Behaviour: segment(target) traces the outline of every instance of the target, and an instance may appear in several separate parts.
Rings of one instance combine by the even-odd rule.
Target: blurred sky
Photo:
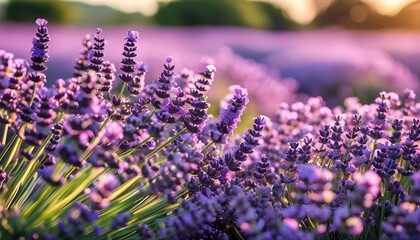
[[[311,22],[315,17],[318,11],[325,9],[333,0],[260,0],[263,1],[270,2],[284,9],[290,17],[297,22],[303,24]],[[158,2],[167,2],[173,0],[65,0],[68,1],[80,1],[86,3],[92,4],[107,5],[126,12],[140,12],[148,16],[153,15],[158,9]],[[361,0],[369,4],[373,7],[380,13],[384,15],[396,15],[402,8],[415,0]],[[1,2],[6,0],[0,0]]]

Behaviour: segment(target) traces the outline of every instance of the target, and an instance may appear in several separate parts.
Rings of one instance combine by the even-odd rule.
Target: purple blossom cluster
[[[219,116],[210,115],[207,93],[217,77],[216,67],[209,65],[200,71],[178,70],[174,57],[166,58],[160,75],[149,84],[144,81],[148,71],[147,65],[138,60],[139,32],[129,29],[122,50],[122,59],[119,68],[105,59],[106,43],[105,32],[98,28],[92,39],[87,35],[82,41],[83,48],[75,64],[73,77],[52,82],[43,73],[47,65],[49,33],[46,19],[37,19],[38,31],[34,38],[30,64],[0,49],[0,217],[0,239],[288,239],[415,239],[420,237],[420,177],[419,173],[420,107],[413,90],[406,90],[401,94],[382,92],[372,104],[363,105],[354,97],[346,99],[344,107],[328,108],[321,97],[310,98],[305,102],[279,105],[272,118],[261,116],[253,117],[252,126],[242,135],[233,134],[249,102],[248,90],[237,85],[229,87],[230,93],[222,102]]]

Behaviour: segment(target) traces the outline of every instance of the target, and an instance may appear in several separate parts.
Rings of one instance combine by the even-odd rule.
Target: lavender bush
[[[222,102],[218,118],[207,113],[210,107],[206,95],[217,75],[216,68],[210,64],[198,73],[178,70],[172,57],[164,59],[162,72],[152,83],[144,84],[148,68],[138,60],[137,44],[140,36],[137,31],[129,30],[122,48],[122,59],[118,67],[105,59],[105,51],[108,44],[100,29],[82,39],[83,49],[75,63],[73,78],[56,80],[53,85],[45,74],[48,65],[50,37],[45,19],[37,19],[38,29],[32,41],[30,62],[16,58],[5,50],[0,50],[0,120],[2,130],[0,160],[0,239],[335,239],[411,239],[420,237],[420,174],[419,170],[420,103],[415,102],[415,92],[407,89],[400,95],[384,92],[370,105],[361,105],[356,98],[347,98],[344,108],[329,109],[320,97],[292,104],[281,104],[273,118],[257,116],[248,130],[241,136],[232,134],[249,102],[247,90],[237,85],[229,87],[231,93]],[[122,86],[113,90],[114,82]]]

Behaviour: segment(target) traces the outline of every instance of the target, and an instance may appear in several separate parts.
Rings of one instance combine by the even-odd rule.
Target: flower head
[[[128,34],[127,40],[133,42],[137,42],[137,40],[139,37],[139,32],[137,31],[132,30],[128,30],[127,36]]]
[[[46,26],[48,22],[44,19],[38,18],[35,23],[39,26],[36,36],[34,37],[33,38],[32,42],[33,46],[31,50],[31,58],[32,62],[31,67],[34,70],[38,72],[44,72],[47,68],[45,65],[49,58],[48,51],[49,53],[49,47],[47,44],[50,40],[48,32],[48,28]],[[31,80],[36,80],[36,78],[34,77],[30,77]]]
[[[47,20],[42,18],[38,18],[36,21],[36,24],[40,27],[45,27],[48,23],[48,21]]]

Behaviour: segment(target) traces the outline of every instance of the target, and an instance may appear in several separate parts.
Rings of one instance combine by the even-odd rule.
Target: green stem
[[[350,147],[353,141],[354,140],[350,140],[348,143],[348,147],[349,146],[346,150],[342,159],[343,159],[343,163],[346,163],[347,161],[347,159],[350,153]]]
[[[6,169],[12,161],[17,151],[18,151],[23,140],[20,136],[21,132],[24,131],[25,127],[26,127],[26,123],[22,123],[19,128],[17,133],[15,133],[13,137],[10,141],[2,152],[0,156],[0,161],[1,159],[2,161],[9,150],[11,146],[12,148],[12,149],[8,156],[8,158],[3,163],[3,169]]]
[[[9,130],[8,124],[5,124],[3,128],[2,136],[1,140],[1,144],[4,145],[5,145],[7,140],[8,128]]]
[[[362,240],[367,240],[368,234],[369,236],[370,227],[367,227],[365,231],[363,233]]]
[[[121,160],[125,159],[125,158],[133,153],[138,149],[144,144],[153,138],[150,136],[144,140],[139,144],[137,146],[127,150],[118,155],[118,156]]]
[[[146,118],[145,118],[143,122],[145,123],[148,122],[156,111],[156,108],[155,108],[151,111],[150,112]]]
[[[292,205],[292,198],[290,192],[291,194],[291,184],[289,183],[286,184],[287,188],[287,193],[286,191],[287,195],[288,203],[289,206]]]
[[[17,134],[15,134],[12,138],[7,144],[3,150],[0,155],[0,161],[3,163],[3,169],[7,168],[4,165],[5,165],[5,161],[4,163],[3,160],[8,151],[18,137],[17,138]]]
[[[56,190],[48,199],[50,200],[42,206],[44,207],[35,210],[35,212],[30,216],[36,218],[30,220],[33,221],[33,226],[37,226],[43,223],[47,219],[53,221],[62,214],[70,207],[72,207],[74,202],[78,200],[82,196],[81,193],[96,180],[101,176],[106,173],[110,169],[99,169],[88,166],[80,171],[72,180],[68,182],[64,185],[59,188],[55,188]]]
[[[385,185],[383,186],[384,192],[381,201],[381,207],[379,223],[378,229],[379,227],[378,234],[378,239],[380,240],[382,237],[382,227],[383,229],[382,223],[384,218],[385,208],[385,202],[388,196],[388,186],[390,179],[390,177],[386,177],[386,178],[383,184]]]
[[[308,217],[308,221],[310,225],[311,229],[316,229],[317,225],[318,224],[316,224],[312,221],[310,217]]]
[[[324,157],[323,155],[322,157],[320,152],[319,157],[321,160],[320,166],[322,170],[323,168],[324,170],[325,161],[326,157],[324,153]]]
[[[369,160],[365,168],[365,172],[369,170],[371,166],[374,156],[374,153],[376,149],[377,141],[376,139],[373,144],[373,147],[370,155]]]
[[[29,102],[29,106],[32,106],[36,93],[37,89],[37,83],[34,83],[33,88],[33,90],[31,98]]]
[[[9,184],[10,195],[6,202],[9,206],[18,198],[18,202],[22,202],[22,197],[20,197],[18,193],[19,189],[27,189],[31,188],[32,181],[30,180],[36,173],[36,172],[42,164],[37,161],[42,155],[43,151],[51,138],[53,134],[51,132],[48,137],[44,141],[40,147],[37,150],[34,157],[28,165],[23,168],[23,164],[19,169],[18,173]],[[10,160],[17,150],[13,149],[6,162],[5,167],[9,165]],[[14,148],[20,145],[23,140],[19,138],[15,140]],[[62,112],[57,119],[56,122],[60,121],[65,116]],[[22,194],[27,194],[27,192],[23,192]]]
[[[102,131],[103,129],[110,120],[113,114],[109,114],[105,120],[101,125],[99,129],[99,131]]]
[[[236,227],[234,227],[235,236],[240,240],[245,240],[245,239]]]
[[[340,169],[342,168],[338,168],[336,171],[336,173],[333,183],[333,189],[334,191],[338,191],[339,186],[338,185],[339,179],[341,179],[340,176]]]
[[[3,166],[5,170],[7,168],[11,163],[15,156],[18,151],[19,150],[22,143],[22,139],[20,138],[16,138],[12,145],[13,145],[10,152],[5,161]]]
[[[201,152],[204,153],[208,150],[207,149],[211,147],[214,143],[214,141],[209,142],[206,146],[205,144],[205,146],[202,150]]]
[[[47,200],[53,191],[54,190],[54,186],[47,184],[43,183],[45,184],[37,191],[36,195],[31,198],[38,200],[29,204],[25,204],[21,212],[21,217],[23,218],[27,218],[27,217],[32,215],[33,216],[32,212],[40,208],[45,204],[49,202]]]
[[[8,186],[8,195],[5,202],[5,208],[10,208],[15,200],[15,199],[20,197],[17,194],[19,190],[19,189],[23,187],[22,183],[28,182],[28,177],[30,177],[30,174],[36,162],[32,161],[27,165],[26,164],[25,168],[20,170],[17,175],[15,175],[11,181]]]
[[[31,195],[32,195],[35,188],[39,183],[40,182],[40,178],[37,177],[37,175],[33,175],[29,181],[29,183],[26,183],[23,189],[22,193],[23,193],[21,197],[16,201],[16,205],[17,205],[19,209],[23,209],[22,208],[25,204]]]
[[[125,88],[127,84],[126,82],[123,82],[123,84],[118,95],[118,99],[120,100],[122,98]]]
[[[110,114],[101,125],[99,129],[99,132],[90,142],[87,149],[84,151],[81,157],[81,163],[82,163],[88,159],[93,153],[95,148],[100,142],[101,139],[103,135],[104,128],[109,121],[110,121],[112,114]],[[68,178],[77,168],[73,166],[72,165],[64,175],[65,178]]]
[[[167,146],[177,138],[185,132],[188,129],[184,128],[181,130],[176,134],[161,145],[160,146],[156,148],[145,157],[145,160],[147,160],[153,156]]]

